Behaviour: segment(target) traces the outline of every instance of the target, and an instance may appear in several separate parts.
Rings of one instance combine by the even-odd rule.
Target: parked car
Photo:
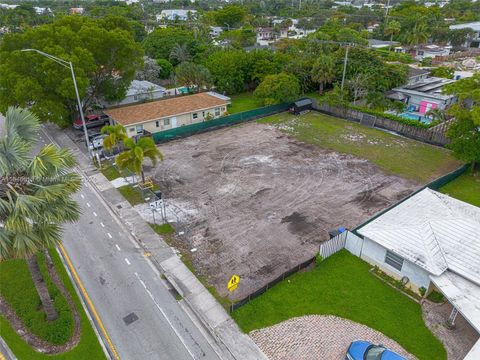
[[[90,149],[93,150],[99,149],[103,148],[103,139],[109,135],[103,134],[99,134],[99,135],[92,137],[91,136],[89,140],[90,142]]]
[[[408,360],[396,353],[386,348],[382,345],[376,345],[370,342],[366,341],[358,340],[351,343],[347,351],[345,360]]]
[[[89,115],[85,116],[86,127],[89,128],[97,127],[102,126],[109,124],[109,119],[108,115],[102,114],[98,115]],[[73,127],[76,129],[82,129],[83,127],[82,121],[81,118],[78,118],[74,120]]]

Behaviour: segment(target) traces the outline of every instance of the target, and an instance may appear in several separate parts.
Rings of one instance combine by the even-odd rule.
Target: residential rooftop
[[[229,103],[229,98],[213,92],[207,92],[183,96],[140,104],[110,109],[104,112],[119,124],[126,125],[138,124],[164,118],[213,108],[213,107],[225,105]]]

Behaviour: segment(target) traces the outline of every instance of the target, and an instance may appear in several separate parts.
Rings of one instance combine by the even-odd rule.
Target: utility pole
[[[346,73],[348,59],[349,45],[349,44],[347,44],[346,49],[344,61],[343,72],[342,76],[341,89],[343,92],[345,79]]]
[[[37,49],[22,49],[21,52],[35,52],[45,57],[46,57],[62,66],[70,69],[71,74],[74,86],[79,112],[85,137],[87,149],[90,155],[91,154],[90,145],[89,139],[84,116],[83,112],[82,103],[80,98],[78,89],[75,75],[72,62],[67,61],[49,54],[44,52]]]

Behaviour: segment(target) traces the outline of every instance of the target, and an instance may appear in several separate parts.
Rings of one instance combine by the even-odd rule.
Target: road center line
[[[81,198],[84,199],[85,198],[83,194],[80,194]]]
[[[116,247],[118,251],[121,251],[121,249],[118,244],[115,244]]]
[[[102,223],[104,222],[100,222],[100,224],[103,228],[104,227],[106,226]]]
[[[130,260],[129,262],[128,258],[126,258],[124,259],[128,266],[129,264],[130,266]]]
[[[110,233],[107,233],[108,236],[111,240],[112,236]]]
[[[93,214],[96,218],[97,217],[97,213],[95,212],[93,212]]]
[[[90,203],[88,202],[85,204],[89,207],[91,207]]]

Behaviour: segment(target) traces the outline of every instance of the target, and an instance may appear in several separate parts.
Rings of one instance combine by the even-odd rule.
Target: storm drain
[[[123,320],[127,326],[131,324],[137,320],[139,319],[137,315],[133,312],[123,318]]]
[[[117,205],[118,210],[119,209],[122,209],[122,205]]]

